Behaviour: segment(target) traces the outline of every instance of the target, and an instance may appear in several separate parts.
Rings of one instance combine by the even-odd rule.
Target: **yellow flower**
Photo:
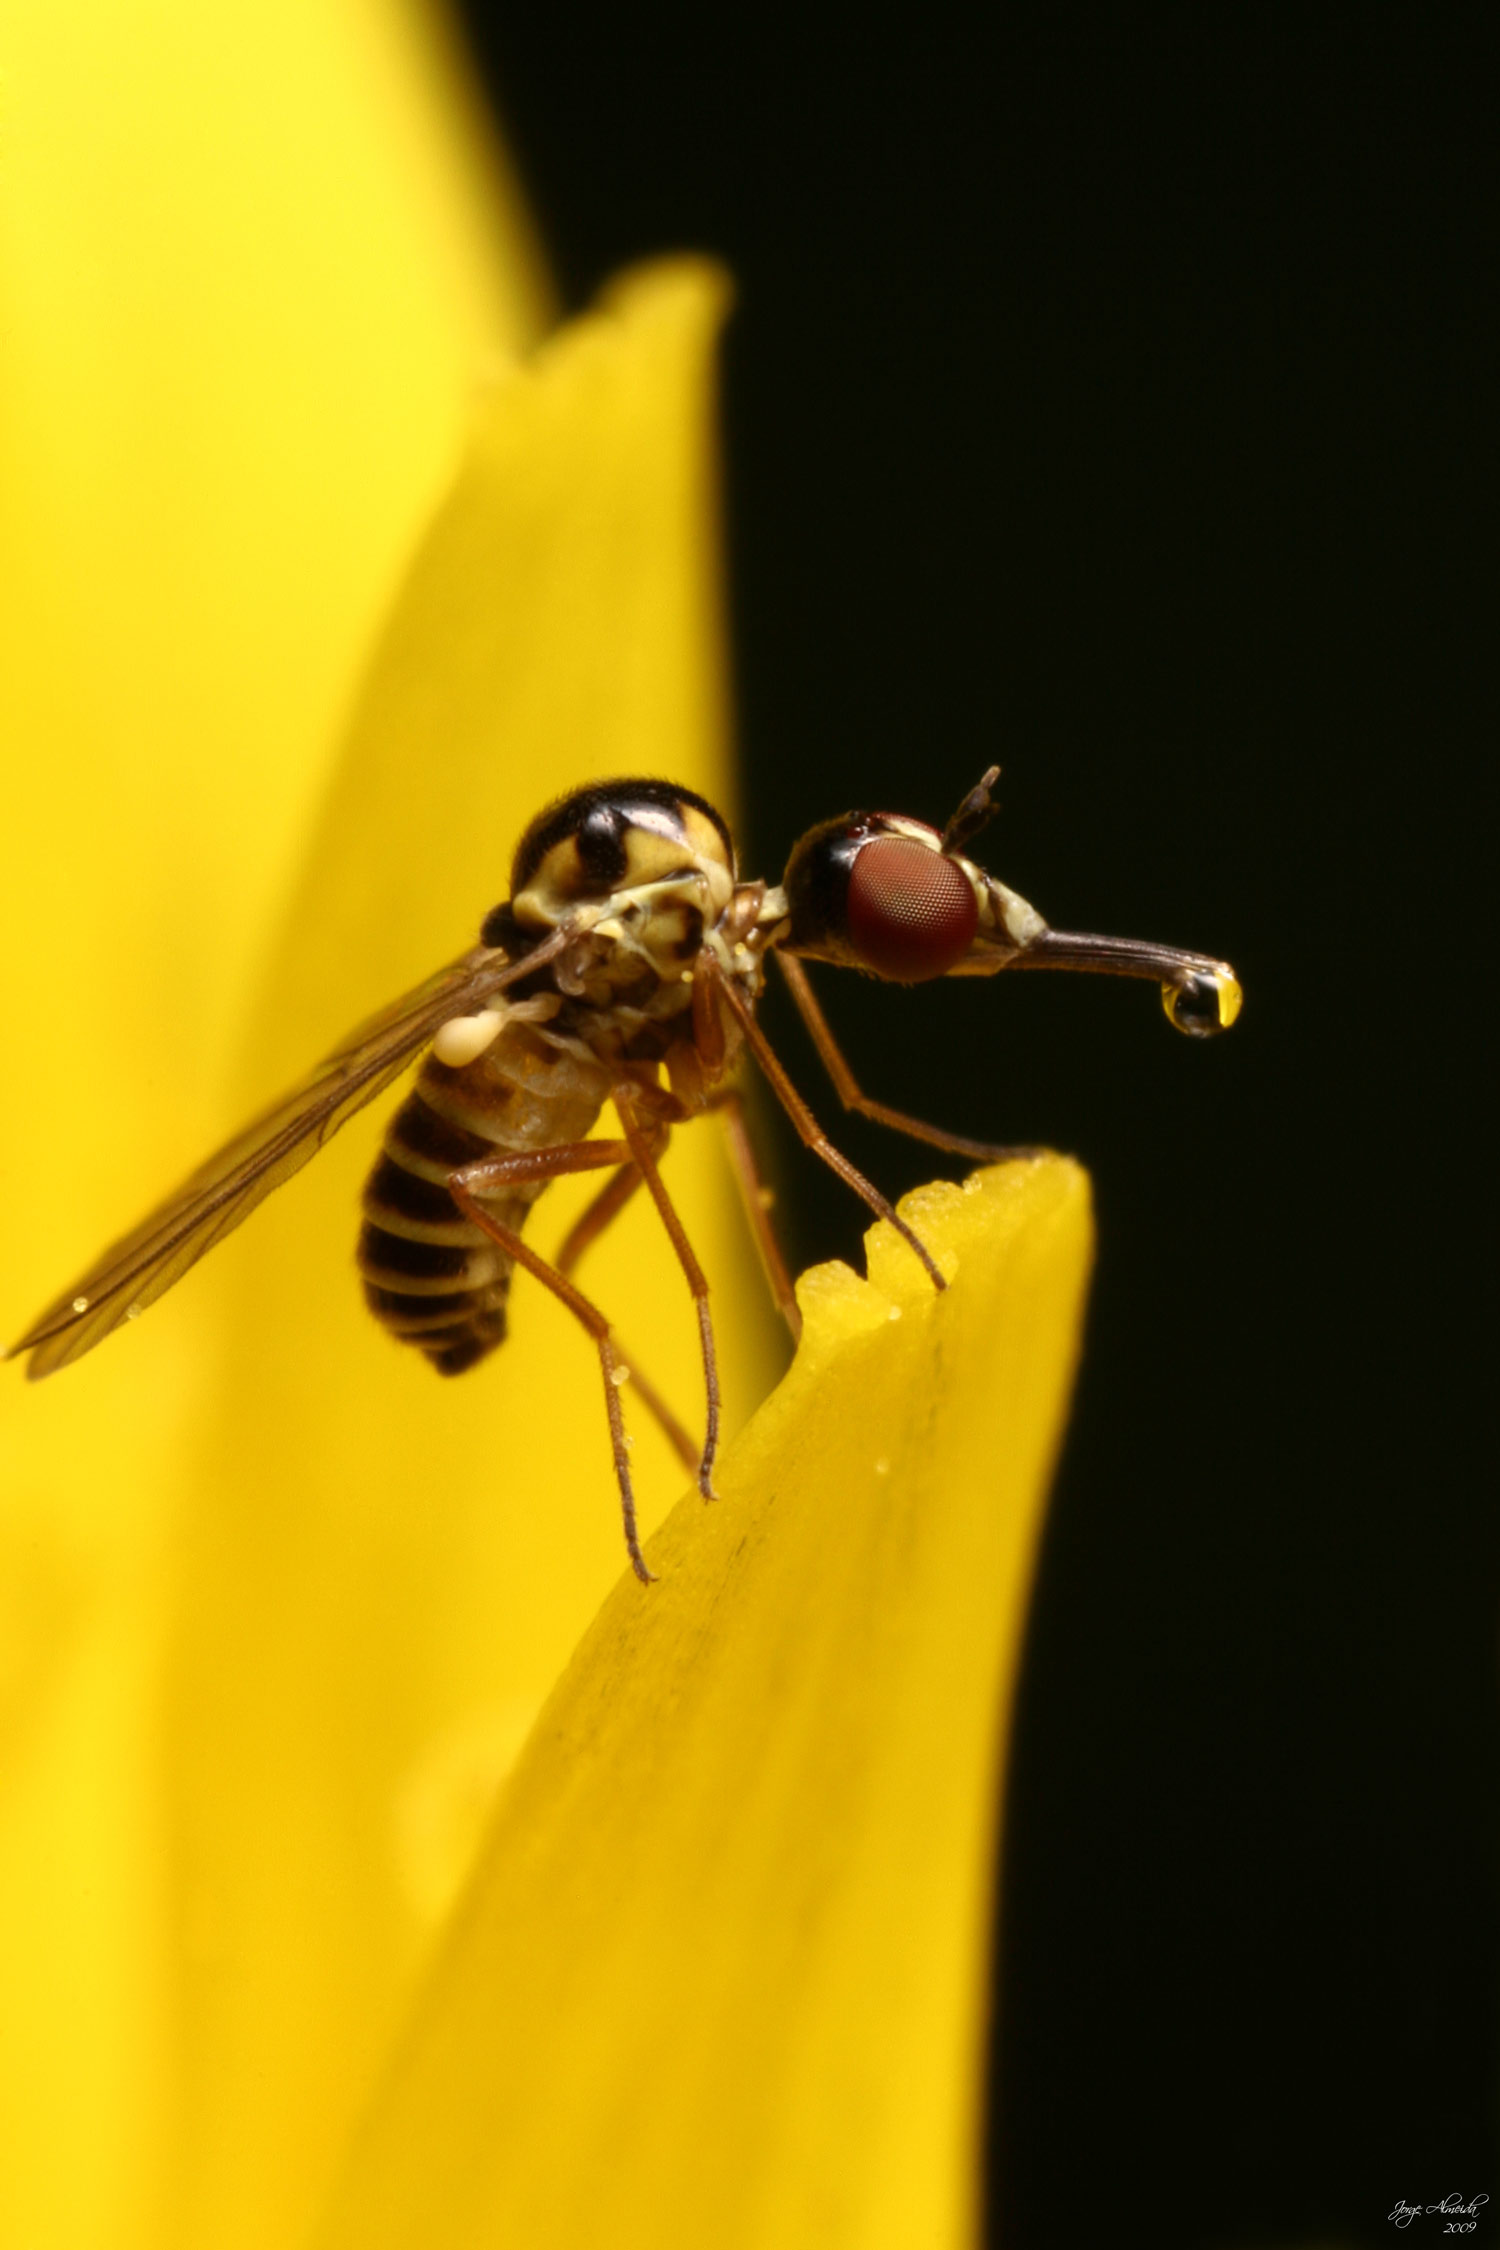
[[[886,1245],[866,1286],[834,1267],[807,1278],[808,1332],[792,1375],[724,1463],[724,1505],[673,1516],[649,1595],[627,1578],[590,1353],[558,1306],[524,1289],[501,1363],[444,1386],[367,1321],[350,1271],[354,1204],[378,1107],[132,1333],[38,1390],[6,1379],[0,1599],[0,2243],[292,2250],[324,2207],[334,2241],[958,2241],[970,2207],[998,1693],[1012,1666],[1030,1544],[1071,1360],[1088,1222],[1077,1175],[1045,1165],[930,1198],[919,1221],[958,1271],[942,1300]],[[649,271],[536,352],[547,298],[523,215],[432,18],[387,0],[326,12],[276,0],[232,22],[177,0],[31,1],[1,31],[0,673],[7,686],[11,1098],[3,1111],[10,1327],[253,1106],[369,1010],[459,950],[501,893],[518,829],[548,795],[599,772],[660,771],[723,798],[725,715],[715,576],[708,369],[724,286],[691,262]],[[732,1410],[762,1395],[770,1363],[760,1296],[707,1127],[671,1153],[672,1187],[714,1282]],[[697,1396],[696,1334],[680,1276],[642,1207],[596,1253],[588,1282],[685,1412]],[[503,1802],[466,1906],[453,1909],[500,1782],[581,1633],[586,1637]],[[682,1483],[674,1458],[639,1426],[646,1529]]]
[[[542,1715],[317,2243],[320,2250],[463,2250],[712,2243],[716,2250],[958,2250],[976,2237],[996,1806],[1033,1549],[1073,1364],[1090,1242],[1087,1182],[1075,1165],[1056,1157],[918,1191],[902,1205],[952,1279],[940,1298],[891,1227],[871,1230],[868,1282],[838,1264],[812,1270],[799,1286],[807,1324],[793,1369],[723,1464],[721,1506],[682,1501],[651,1553],[661,1581],[644,1602],[630,1581],[616,1587]]]
[[[7,933],[17,1097],[5,1106],[11,1327],[253,1104],[368,1010],[461,948],[505,887],[510,846],[539,801],[584,773],[645,766],[720,790],[723,716],[712,583],[700,555],[709,507],[704,392],[721,287],[710,274],[670,274],[518,370],[543,308],[526,230],[425,17],[369,5],[330,19],[287,2],[230,25],[184,6],[56,11],[39,4],[6,26],[3,672],[9,699]],[[379,1122],[373,1113],[133,1333],[39,1390],[5,1377],[3,1820],[0,2241],[290,2241],[323,2183],[471,1841],[470,1813],[621,1565],[618,1518],[589,1354],[555,1306],[522,1302],[507,1365],[448,1386],[396,1355],[364,1314],[350,1268],[357,1182]],[[633,1215],[590,1276],[631,1331],[661,1332],[651,1363],[685,1409],[697,1392],[695,1328],[682,1282]],[[681,1149],[679,1195],[725,1294],[729,1375],[742,1401],[758,1379],[734,1347],[732,1233],[710,1135]],[[457,457],[484,372],[489,373],[461,470],[369,662],[370,645]],[[640,1481],[649,1519],[680,1486],[680,1469],[643,1430]]]

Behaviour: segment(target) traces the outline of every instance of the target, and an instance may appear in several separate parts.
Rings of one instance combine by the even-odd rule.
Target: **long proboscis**
[[[1112,975],[1154,982],[1161,987],[1165,1010],[1176,1028],[1200,1036],[1230,1028],[1240,1011],[1244,994],[1228,962],[1148,941],[1058,930],[1046,927],[1019,950],[994,957],[993,970],[1045,969]],[[961,968],[971,973],[991,967],[982,952],[976,952]]]

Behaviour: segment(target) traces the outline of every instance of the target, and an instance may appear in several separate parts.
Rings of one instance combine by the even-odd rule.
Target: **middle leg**
[[[568,1277],[585,1253],[627,1205],[642,1183],[642,1174],[633,1160],[621,1165],[573,1225],[555,1256],[557,1271]],[[660,1392],[647,1377],[636,1354],[618,1338],[636,1392],[685,1467],[696,1477],[702,1454]]]
[[[633,1154],[626,1142],[598,1140],[561,1144],[548,1148],[480,1159],[449,1174],[446,1184],[457,1207],[513,1260],[545,1285],[574,1315],[595,1343],[603,1378],[614,1468],[621,1502],[625,1539],[633,1571],[644,1584],[653,1580],[640,1547],[620,1389],[629,1372],[616,1347],[607,1317],[557,1269],[479,1199],[482,1195],[616,1164]]]
[[[710,1098],[708,1106],[723,1118],[729,1150],[746,1214],[758,1247],[772,1296],[790,1331],[794,1343],[800,1340],[802,1322],[794,1285],[770,1217],[771,1192],[764,1181],[746,1123],[743,1096],[735,1086],[722,1088]]]
[[[705,1444],[697,1472],[698,1489],[705,1499],[713,1499],[712,1470],[719,1439],[721,1403],[708,1283],[660,1176],[656,1158],[665,1146],[669,1131],[663,1118],[647,1116],[641,1090],[625,1080],[612,1088],[612,1098],[635,1164],[661,1217],[691,1291],[698,1320],[707,1404]]]

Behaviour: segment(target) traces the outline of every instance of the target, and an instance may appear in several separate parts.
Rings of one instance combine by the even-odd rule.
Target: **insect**
[[[1013,1153],[937,1129],[865,1096],[835,1042],[802,963],[821,960],[902,984],[1031,968],[1092,971],[1159,981],[1169,1021],[1196,1037],[1230,1027],[1240,1010],[1241,988],[1226,962],[1149,943],[1058,931],[966,853],[994,811],[992,766],[941,831],[901,815],[851,812],[813,827],[794,846],[780,885],[740,880],[727,823],[693,790],[652,778],[602,782],[566,795],[534,818],[515,852],[509,897],[484,918],[477,946],[358,1028],[304,1080],[228,1143],[50,1304],[13,1348],[37,1379],[77,1360],[166,1291],[426,1049],[413,1087],[392,1118],[365,1190],[357,1258],[369,1309],[444,1375],[464,1373],[503,1342],[513,1269],[531,1272],[575,1314],[598,1350],[629,1560],[642,1582],[651,1579],[640,1548],[620,1391],[628,1376],[710,1499],[721,1401],[707,1284],[658,1169],[672,1126],[718,1110],[777,1304],[796,1334],[793,1285],[772,1232],[732,1073],[742,1051],[752,1054],[804,1143],[906,1241],[939,1291],[945,1280],[918,1234],[830,1142],[788,1078],[755,1019],[768,956],[775,956],[844,1106],[956,1155],[987,1161]],[[622,1352],[608,1320],[571,1278],[580,1257],[643,1183],[659,1213],[696,1305],[706,1398],[706,1439],[699,1449]],[[550,1261],[522,1237],[529,1209],[552,1179],[602,1169],[611,1174]],[[618,1137],[588,1138],[607,1101],[618,1115]]]

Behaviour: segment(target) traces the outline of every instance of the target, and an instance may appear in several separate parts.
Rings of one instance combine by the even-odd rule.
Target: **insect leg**
[[[640,1549],[620,1390],[627,1366],[617,1352],[608,1319],[576,1286],[477,1199],[480,1192],[601,1168],[633,1154],[626,1142],[601,1140],[560,1144],[551,1148],[480,1160],[449,1174],[447,1185],[457,1207],[510,1257],[541,1282],[571,1311],[594,1340],[601,1364],[614,1465],[621,1501],[626,1545],[634,1572],[644,1584],[653,1580]]]
[[[569,1275],[586,1251],[624,1207],[642,1183],[642,1175],[633,1160],[621,1166],[571,1228],[554,1260],[560,1274]],[[621,1339],[619,1347],[630,1369],[635,1391],[686,1468],[696,1476],[700,1461],[700,1450],[643,1371],[637,1357]]]
[[[1033,1157],[1042,1152],[1030,1147],[999,1146],[972,1140],[935,1127],[866,1096],[837,1043],[800,960],[777,951],[775,957],[795,1003],[845,1109],[855,1111],[876,1122],[945,1151],[988,1163]]]
[[[621,1165],[572,1226],[555,1256],[555,1264],[561,1273],[569,1275],[585,1253],[625,1207],[642,1183],[642,1174],[632,1159]]]
[[[917,1256],[939,1292],[947,1286],[941,1271],[916,1233],[873,1184],[831,1144],[794,1086],[755,1020],[751,1006],[730,981],[722,976],[708,951],[699,956],[698,973],[714,980],[721,995],[740,1023],[744,1038],[802,1141],[816,1155],[861,1198],[876,1215],[888,1221]]]
[[[736,1088],[724,1088],[709,1099],[709,1108],[723,1115],[730,1155],[748,1218],[757,1243],[775,1303],[785,1319],[795,1342],[800,1336],[802,1323],[793,1283],[769,1216],[769,1190],[765,1187],[745,1121],[743,1098]]]
[[[655,1156],[666,1146],[667,1127],[657,1120],[644,1127],[633,1089],[626,1082],[613,1087],[612,1098],[635,1161],[670,1238],[692,1293],[699,1325],[707,1404],[707,1423],[704,1446],[697,1476],[698,1488],[705,1499],[713,1499],[712,1468],[718,1445],[721,1404],[708,1284],[660,1176]]]

